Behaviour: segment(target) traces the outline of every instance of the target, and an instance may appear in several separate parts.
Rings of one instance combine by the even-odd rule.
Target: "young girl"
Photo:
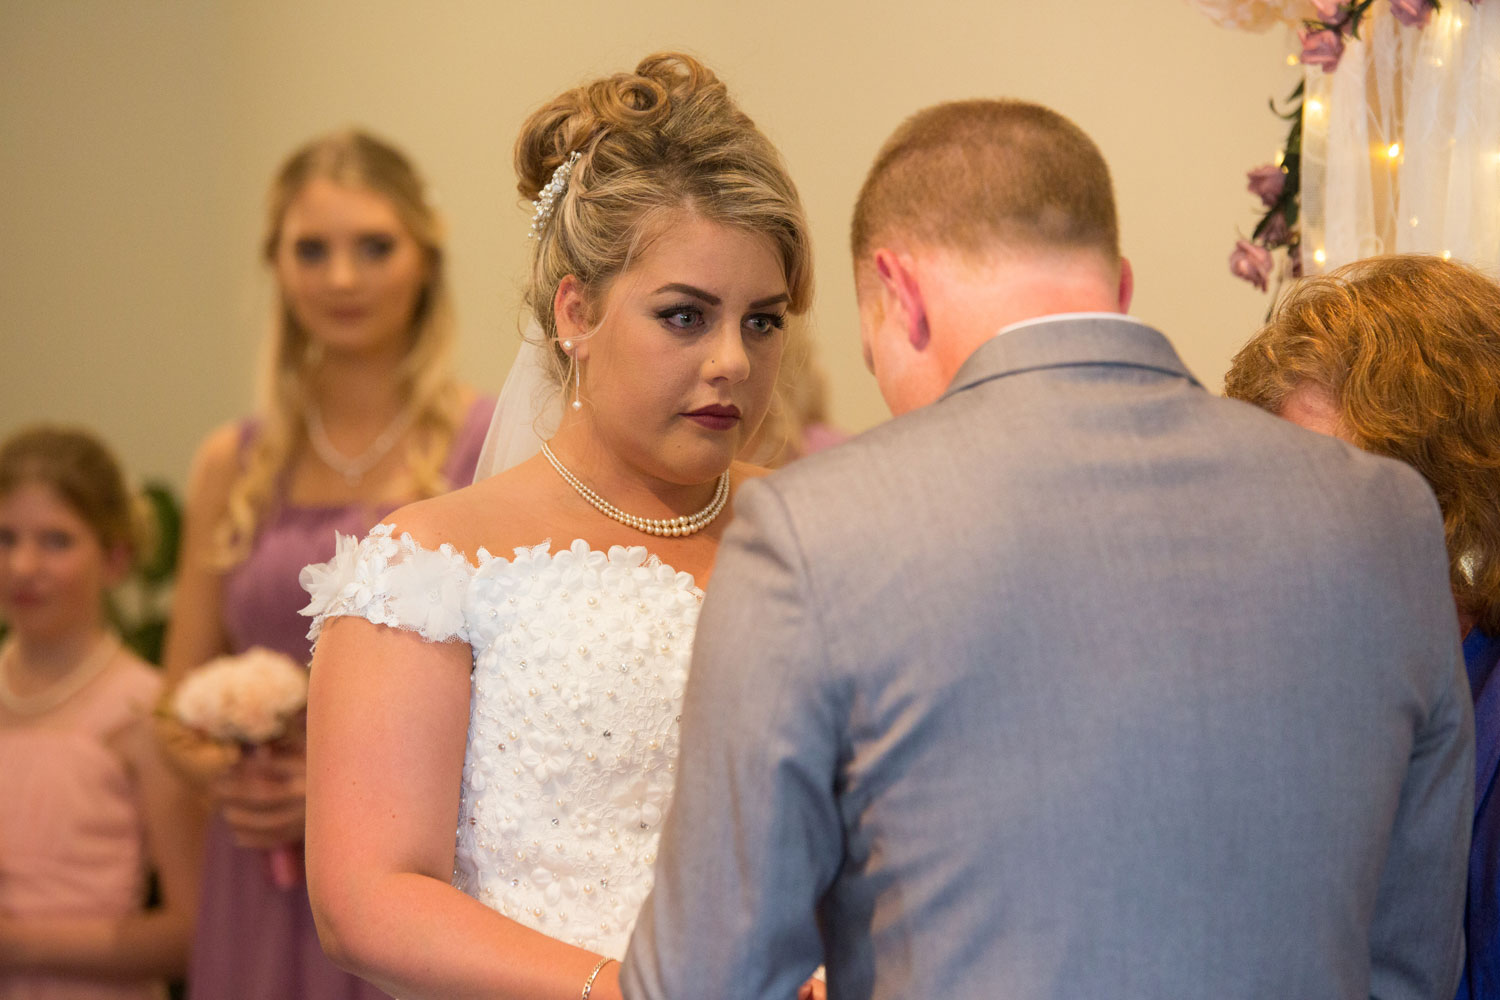
[[[156,671],[124,648],[104,620],[104,594],[128,572],[133,553],[130,501],[114,458],[94,438],[81,432],[40,427],[19,432],[0,446],[0,612],[9,630],[0,654],[0,899],[0,998],[7,1000],[83,1000],[158,997],[165,979],[181,977],[186,965],[199,872],[202,817],[186,787],[164,766],[146,722],[161,683]],[[149,910],[144,907],[148,869],[157,873],[162,905]]]

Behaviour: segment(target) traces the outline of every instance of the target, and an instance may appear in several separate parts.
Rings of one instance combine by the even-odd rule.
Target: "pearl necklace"
[[[91,651],[65,676],[47,688],[30,695],[17,695],[11,685],[11,662],[15,657],[17,645],[14,641],[7,643],[0,653],[0,704],[13,714],[21,716],[42,715],[62,705],[105,670],[121,646],[118,636],[108,633],[98,639]]]
[[[720,476],[714,497],[706,507],[696,513],[666,519],[646,518],[628,514],[606,501],[580,480],[561,463],[547,443],[543,442],[540,450],[560,476],[570,485],[593,507],[608,517],[635,529],[655,536],[678,537],[691,535],[705,528],[725,509],[729,496],[730,474],[727,470]]]
[[[411,409],[403,409],[363,452],[351,458],[339,451],[328,438],[319,408],[313,404],[308,404],[306,421],[310,443],[321,461],[331,469],[342,476],[350,487],[357,486],[365,474],[379,462],[394,446],[413,418]]]

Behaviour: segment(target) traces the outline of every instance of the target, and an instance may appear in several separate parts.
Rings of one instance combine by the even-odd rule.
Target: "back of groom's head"
[[[1013,251],[1098,251],[1110,265],[1119,262],[1118,224],[1109,172],[1101,153],[1085,133],[1065,117],[1042,106],[1022,101],[978,99],[940,104],[918,112],[901,125],[882,148],[858,196],[851,229],[851,243],[856,267],[883,243],[894,239],[954,251],[976,261]]]

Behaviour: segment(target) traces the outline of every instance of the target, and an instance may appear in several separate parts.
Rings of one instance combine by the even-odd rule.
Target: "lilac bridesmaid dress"
[[[271,882],[264,851],[236,847],[228,825],[216,815],[208,831],[202,894],[188,979],[189,1000],[378,1000],[387,994],[333,965],[323,954],[316,933],[305,884],[283,891]],[[249,556],[225,575],[224,615],[232,653],[258,646],[282,652],[305,664],[311,656],[306,621],[298,612],[308,599],[297,580],[303,566],[333,558],[336,532],[362,537],[393,509],[359,504],[335,507],[306,507],[282,503],[264,520]],[[456,437],[443,472],[454,485],[469,484],[492,415],[494,399],[480,399],[471,407]],[[248,442],[254,426],[246,422],[244,440]]]

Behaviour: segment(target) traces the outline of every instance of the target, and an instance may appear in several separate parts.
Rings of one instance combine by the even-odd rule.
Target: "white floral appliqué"
[[[358,544],[343,538],[332,562],[303,571],[314,638],[327,618],[344,614],[417,631],[433,642],[462,637],[474,649],[470,713],[455,856],[454,883],[495,910],[557,938],[615,957],[622,957],[637,912],[650,888],[659,832],[675,779],[682,694],[702,595],[689,575],[662,564],[642,547],[593,549],[581,539],[554,554],[549,543],[517,550],[509,561],[479,549],[476,569],[453,549],[427,550],[383,524]]]

